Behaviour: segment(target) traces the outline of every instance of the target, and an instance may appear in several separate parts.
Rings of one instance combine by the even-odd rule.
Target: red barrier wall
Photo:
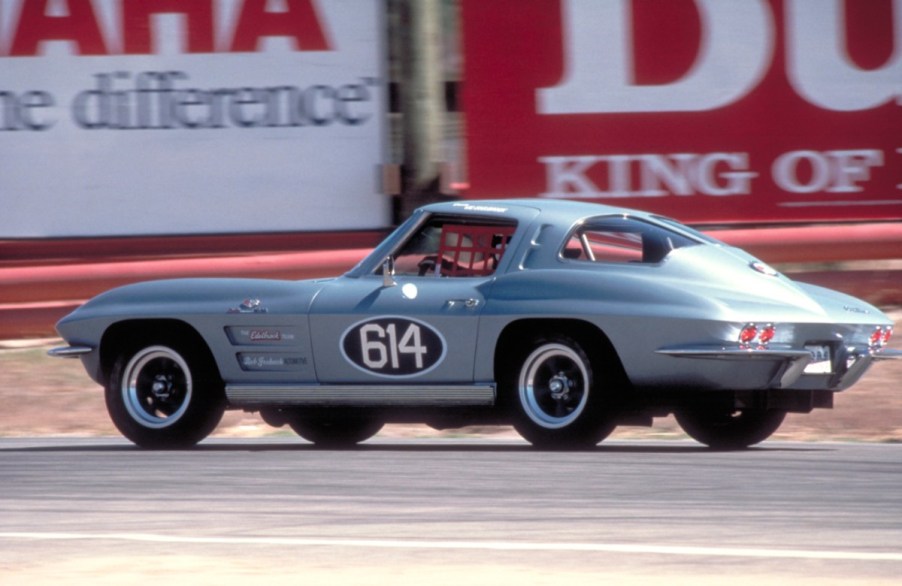
[[[128,283],[156,279],[186,277],[250,277],[296,279],[325,277],[341,274],[365,256],[369,247],[344,250],[193,258],[173,258],[116,262],[62,263],[53,265],[23,266],[14,264],[0,269],[0,339],[54,335],[53,324],[61,317],[92,296],[110,288]],[[808,263],[840,261],[902,259],[902,223],[711,231],[712,235],[750,252],[769,263]],[[856,271],[851,278],[847,273],[824,272],[804,273],[796,276],[800,280],[828,286],[880,304],[902,304],[902,271]],[[274,240],[267,243],[273,247],[282,246]]]

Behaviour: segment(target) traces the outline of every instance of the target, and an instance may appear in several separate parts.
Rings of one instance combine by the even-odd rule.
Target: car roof
[[[382,260],[394,247],[398,246],[407,233],[425,217],[434,216],[452,216],[511,221],[518,224],[519,241],[526,233],[523,228],[538,225],[543,226],[543,234],[547,241],[561,243],[573,227],[589,219],[604,216],[627,216],[648,221],[660,225],[660,220],[654,215],[633,209],[571,200],[528,198],[512,198],[508,199],[459,200],[425,205],[417,209],[408,221],[385,240],[365,259],[345,274],[352,277],[372,273],[381,264]],[[554,248],[553,254],[557,254],[558,249]]]
[[[648,213],[626,208],[579,201],[552,199],[534,199],[519,198],[513,199],[465,200],[432,204],[423,207],[422,211],[434,214],[471,214],[481,216],[507,217],[516,220],[535,219],[538,211],[538,218],[544,223],[569,226],[584,218],[605,215],[627,215],[644,218],[652,217]]]

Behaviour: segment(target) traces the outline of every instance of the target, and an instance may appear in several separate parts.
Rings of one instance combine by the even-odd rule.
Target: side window
[[[619,263],[640,263],[653,264],[661,262],[673,250],[698,243],[682,235],[652,224],[631,218],[613,217],[592,220],[577,228],[571,235],[561,253],[562,258],[592,262]]]
[[[468,277],[487,276],[493,274],[506,250],[516,227],[512,224],[479,223],[450,219],[435,218],[429,221],[408,240],[395,257],[395,273],[401,275],[410,275],[444,277]]]

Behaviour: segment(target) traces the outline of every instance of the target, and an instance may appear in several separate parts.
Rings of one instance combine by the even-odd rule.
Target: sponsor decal
[[[282,333],[277,330],[251,330],[248,336],[251,341],[280,341],[282,338]]]
[[[263,307],[260,299],[254,298],[246,298],[239,306],[235,307],[229,308],[228,313],[266,313],[268,312],[267,308]]]
[[[451,206],[463,209],[465,211],[489,212],[502,213],[507,212],[509,208],[496,206],[465,203],[455,203]]]
[[[308,362],[307,358],[299,355],[291,354],[271,354],[249,353],[239,353],[238,358],[239,364],[243,371],[296,371],[306,367]]]
[[[226,328],[226,332],[230,341],[234,345],[296,345],[300,334],[298,327],[286,326],[256,325],[254,326],[230,326]]]
[[[380,376],[391,377],[412,377],[422,375],[436,368],[444,359],[446,352],[446,344],[441,334],[431,326],[423,322],[399,316],[382,316],[353,324],[343,335],[340,343],[342,355],[358,369]]]

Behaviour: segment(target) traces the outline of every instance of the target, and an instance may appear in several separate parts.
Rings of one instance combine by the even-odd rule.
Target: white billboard
[[[378,228],[390,224],[389,201],[379,193],[377,169],[385,150],[384,40],[383,1],[373,0],[0,0],[0,238],[22,238],[299,231]]]

